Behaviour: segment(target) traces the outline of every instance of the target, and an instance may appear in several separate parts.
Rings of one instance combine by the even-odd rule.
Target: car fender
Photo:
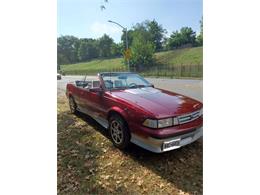
[[[109,118],[111,113],[114,112],[118,113],[126,120],[128,120],[129,114],[128,116],[127,110],[129,109],[125,108],[123,109],[117,106],[115,106],[111,107],[108,111],[108,118]]]

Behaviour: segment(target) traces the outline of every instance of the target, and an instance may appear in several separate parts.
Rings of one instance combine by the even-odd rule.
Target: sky
[[[112,37],[116,43],[120,42],[122,31],[120,27],[112,23],[108,23],[108,19],[114,21],[129,29],[134,25],[141,22],[154,19],[167,30],[167,36],[169,36],[173,31],[178,30],[182,27],[186,26],[190,27],[199,34],[200,28],[199,20],[200,21],[203,15],[202,6],[202,0],[108,0],[107,3],[102,0],[57,0],[57,14],[58,22],[57,20],[58,27],[57,32],[57,36],[66,35],[72,35],[81,38],[99,38],[105,33]],[[107,8],[102,11],[100,7],[102,4]]]

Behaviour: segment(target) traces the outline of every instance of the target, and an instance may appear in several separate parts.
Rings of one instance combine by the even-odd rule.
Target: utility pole
[[[123,29],[124,32],[125,30],[125,36],[126,34],[125,38],[126,46],[126,50],[127,52],[129,48],[128,47],[128,41],[127,32],[127,28],[122,26],[122,25],[116,22],[109,20],[108,21],[108,22],[113,23],[119,26]],[[130,67],[129,58],[127,60],[128,70],[130,73]]]

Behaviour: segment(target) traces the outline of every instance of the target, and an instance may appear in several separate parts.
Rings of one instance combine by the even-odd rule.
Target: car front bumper
[[[131,135],[131,142],[139,146],[148,150],[156,153],[160,153],[176,149],[191,143],[197,140],[202,136],[203,132],[203,127],[200,127],[195,130],[191,132],[172,137],[163,139],[161,139],[150,137],[145,138],[133,133]],[[171,143],[175,143],[171,145],[168,144]],[[169,146],[170,147],[165,147],[165,146]]]

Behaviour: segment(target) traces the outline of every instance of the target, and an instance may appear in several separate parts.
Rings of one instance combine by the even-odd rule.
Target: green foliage
[[[119,44],[113,43],[111,47],[111,55],[117,57],[122,56],[124,49],[123,44],[121,43]]]
[[[58,62],[58,63],[62,64],[73,63],[77,62],[77,52],[79,45],[79,39],[73,36],[62,36],[58,38],[57,43]]]
[[[146,31],[139,31],[141,32],[136,31],[135,34],[131,48],[132,52],[132,56],[130,61],[131,65],[137,68],[137,70],[139,70],[145,67],[153,64],[154,60],[153,61],[153,56],[155,49],[155,47],[152,42],[151,42],[145,38],[145,37],[147,33]]]
[[[91,59],[96,58],[99,56],[99,52],[96,41],[92,39],[81,39],[80,41],[80,45],[78,51],[78,60],[81,61],[86,61]]]
[[[130,29],[132,30],[128,30],[127,32],[128,46],[130,47],[132,44],[134,37],[134,30]],[[124,31],[121,37],[121,40],[123,44],[123,48],[125,51],[126,45],[126,35],[125,31]]]
[[[58,52],[57,55],[57,63],[58,65],[63,64],[69,64],[70,62],[67,57],[63,54]]]
[[[156,50],[160,50],[162,47],[162,42],[164,35],[165,31],[155,20],[151,21],[147,20],[147,21],[141,23],[137,23],[136,25],[132,27],[132,30],[128,31],[128,39],[129,47],[131,48],[132,52],[132,56],[130,60],[131,67],[132,66],[133,66],[137,68],[137,70],[142,69],[147,66],[151,66],[154,62],[153,55]],[[125,32],[124,34],[121,38],[125,46]]]
[[[109,35],[104,34],[101,38],[97,39],[89,39],[85,38],[79,39],[73,36],[62,36],[57,39],[57,60],[58,64],[70,64],[78,62],[86,61],[99,57],[103,58],[112,57],[122,56],[122,44],[118,44],[114,43],[113,39],[108,36]]]
[[[127,31],[128,43],[129,47],[131,47],[132,46],[135,34],[138,33],[143,32],[141,33],[146,34],[144,37],[146,41],[150,40],[149,41],[154,44],[156,52],[157,51],[161,49],[162,49],[162,43],[164,36],[167,31],[164,29],[163,29],[162,25],[159,25],[157,21],[153,20],[151,21],[147,20],[141,23],[138,23],[132,27],[132,29]],[[126,34],[124,32],[123,35],[122,34],[121,39],[124,45],[124,48],[126,45],[126,37],[125,39]]]
[[[203,34],[203,17],[200,21],[200,34],[204,35]]]
[[[152,42],[155,46],[155,50],[158,51],[158,50],[162,49],[162,43],[164,36],[165,32],[166,33],[168,32],[164,29],[163,29],[162,25],[160,25],[154,20],[152,21],[147,21],[146,23],[148,31],[150,35],[150,38]]]
[[[111,51],[112,46],[113,42],[113,41],[114,40],[107,35],[105,34],[99,39],[98,40],[99,56],[102,57],[110,57],[112,52]]]
[[[203,36],[204,35],[200,34],[196,37],[196,46],[202,46],[203,44]]]
[[[196,37],[196,33],[191,29],[193,28],[187,27],[182,27],[180,30],[180,32],[176,31],[173,32],[170,37],[168,41],[167,47],[170,49],[173,49],[181,47],[186,45],[189,46],[193,46],[195,43]]]
[[[196,45],[198,46],[202,46],[203,44],[203,17],[200,21],[200,33],[196,38]]]
[[[160,76],[179,77],[183,76],[190,77],[202,77],[203,51],[203,47],[193,47],[195,48],[190,48],[171,50],[172,51],[161,52],[155,53],[154,57],[154,64],[152,67],[148,66],[144,66],[143,69],[139,70],[138,72],[144,75],[149,76]],[[76,74],[81,75],[87,74],[89,75],[98,73],[96,72],[111,71],[127,71],[125,66],[123,62],[124,62],[123,58],[116,58],[112,59],[107,59],[103,60],[97,59],[86,62],[68,65],[62,65],[61,69],[66,75],[71,74]],[[181,72],[181,67],[183,68]],[[189,72],[192,71],[192,74]]]
[[[139,69],[145,68],[154,64],[154,57],[153,55],[155,51],[169,50],[195,46],[203,46],[203,22],[201,18],[200,24],[201,32],[196,38],[195,32],[189,27],[184,27],[177,31],[173,31],[169,39],[165,37],[166,30],[155,20],[150,21],[148,20],[134,25],[127,33],[128,46],[132,49],[132,59],[130,59],[131,65],[136,67]],[[91,39],[83,38],[79,39],[73,36],[62,36],[57,39],[57,61],[58,65],[70,64],[92,60],[96,58],[106,58],[121,57],[126,48],[126,33],[124,30],[121,37],[122,42],[118,44],[115,43],[112,38],[105,34],[100,39]]]

